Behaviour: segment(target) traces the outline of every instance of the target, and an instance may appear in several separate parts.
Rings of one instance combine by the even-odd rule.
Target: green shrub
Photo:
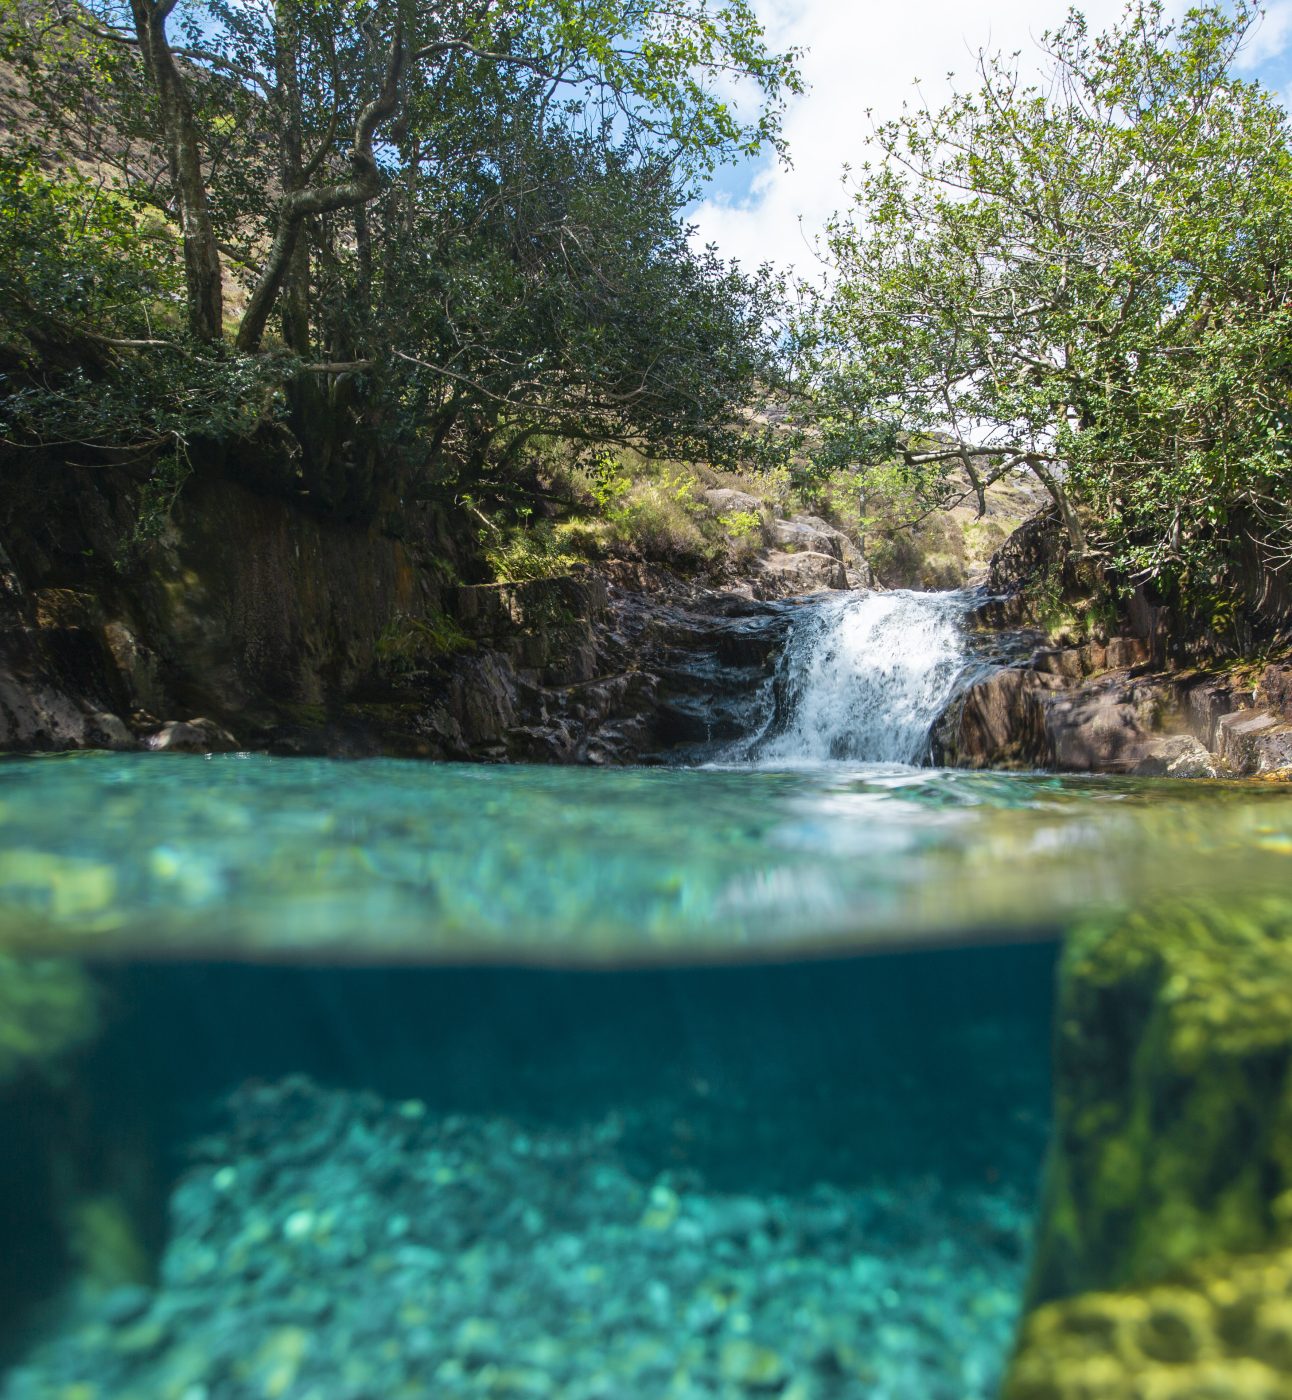
[[[565,550],[550,521],[543,521],[531,526],[522,525],[501,531],[491,540],[486,540],[484,550],[485,561],[497,582],[529,582],[566,575],[581,562],[578,556]]]
[[[395,616],[383,631],[376,645],[377,657],[390,669],[397,671],[411,671],[421,663],[446,658],[474,648],[475,644],[454,619],[439,611],[422,618],[415,618],[401,612]]]

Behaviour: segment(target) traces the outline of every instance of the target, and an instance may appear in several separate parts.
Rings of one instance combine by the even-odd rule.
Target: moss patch
[[[0,955],[0,1087],[31,1072],[50,1072],[68,1054],[96,1036],[101,1020],[98,991],[83,967],[68,959],[22,958]]]

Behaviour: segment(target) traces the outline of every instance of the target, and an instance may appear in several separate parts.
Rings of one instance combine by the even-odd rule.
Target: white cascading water
[[[762,732],[743,748],[742,758],[765,765],[847,759],[862,762],[917,764],[928,760],[930,728],[954,696],[968,663],[968,645],[962,622],[970,601],[967,594],[897,592],[832,594],[804,608],[790,632],[774,684],[773,712]]]

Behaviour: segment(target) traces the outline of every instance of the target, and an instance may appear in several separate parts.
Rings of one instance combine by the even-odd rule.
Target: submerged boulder
[[[1186,1267],[1174,1281],[1136,1291],[1096,1293],[1039,1308],[1024,1325],[1018,1354],[1004,1392],[1004,1400],[1136,1400],[1156,1395],[1168,1400],[1288,1400],[1292,1395],[1292,1248],[1241,1256],[1221,1256]]]
[[[1292,897],[1267,895],[1230,907],[1199,898],[1087,927],[1071,936],[1063,956],[1056,1036],[1055,1127],[1030,1291],[1034,1312],[1024,1326],[1006,1395],[1009,1400],[1077,1400],[1086,1397],[1292,1395],[1292,980]]]
[[[0,953],[0,1088],[30,1073],[49,1074],[73,1051],[95,1038],[100,1024],[100,995],[97,987],[81,964],[65,958],[22,958]]]

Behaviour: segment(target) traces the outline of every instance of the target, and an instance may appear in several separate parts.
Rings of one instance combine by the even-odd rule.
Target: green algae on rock
[[[1004,1391],[1004,1400],[1292,1400],[1292,1248],[1238,1256],[1220,1255],[1186,1267],[1169,1282],[1133,1291],[1088,1294],[1039,1307],[1024,1324],[1017,1355]]]
[[[1292,1213],[1292,900],[1269,896],[1228,905],[1194,898],[1092,925],[1071,934],[1064,952],[1056,1033],[1056,1135],[1033,1283],[1033,1297],[1039,1302],[1089,1289],[1149,1283],[1202,1254],[1260,1248],[1288,1237]]]
[[[17,958],[0,953],[0,1087],[30,1072],[48,1072],[68,1054],[92,1039],[100,1026],[99,992],[83,966],[66,958]]]
[[[1227,903],[1193,898],[1080,929],[1071,934],[1062,959],[1056,1032],[1055,1128],[1031,1287],[1034,1310],[1023,1329],[1006,1400],[1135,1400],[1146,1396],[1281,1400],[1292,1393],[1292,899],[1265,895]]]

